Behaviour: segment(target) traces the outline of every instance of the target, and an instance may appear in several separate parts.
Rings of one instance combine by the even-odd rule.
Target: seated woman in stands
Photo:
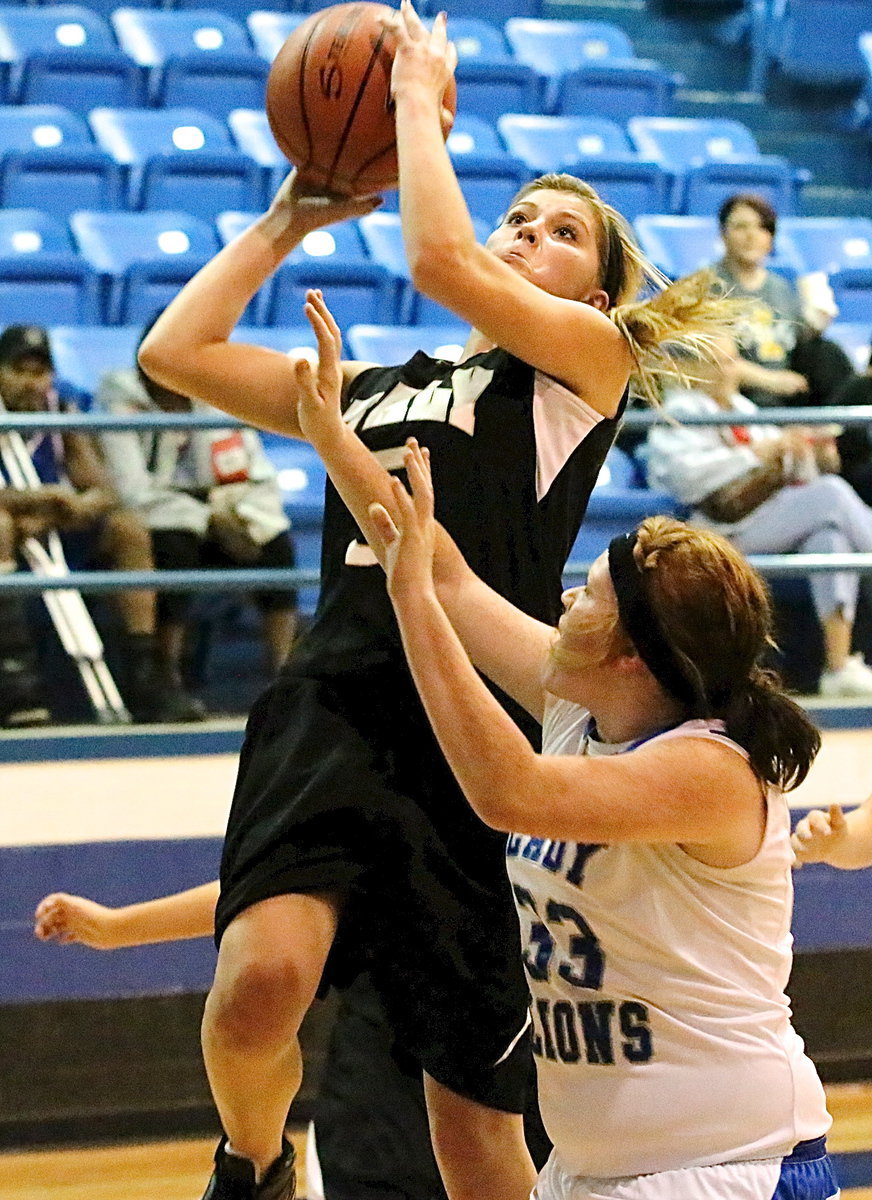
[[[693,519],[725,534],[744,554],[872,552],[872,512],[837,472],[839,464],[831,429],[742,425],[742,415],[755,412],[757,407],[737,391],[740,362],[734,342],[720,338],[713,361],[698,361],[693,368],[695,387],[668,391],[665,397],[666,413],[680,422],[684,417],[736,411],[736,424],[707,426],[664,423],[650,429],[647,448],[649,483],[670,493],[693,509]],[[831,697],[872,697],[872,671],[860,656],[850,654],[860,575],[853,571],[811,573],[809,579],[813,601],[824,635],[825,667],[820,683],[820,694]]]

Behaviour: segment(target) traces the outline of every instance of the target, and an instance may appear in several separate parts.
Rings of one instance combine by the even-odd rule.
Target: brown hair
[[[765,197],[756,193],[737,193],[728,197],[722,204],[718,213],[719,227],[723,230],[736,207],[742,206],[752,209],[757,215],[764,230],[774,237],[777,229],[777,212]]]
[[[737,302],[723,296],[713,271],[701,271],[672,284],[643,254],[626,219],[587,183],[570,174],[548,173],[524,185],[512,200],[512,207],[533,192],[544,189],[569,193],[587,202],[596,217],[600,266],[600,285],[608,297],[608,314],[626,338],[636,364],[633,378],[636,388],[650,404],[660,404],[660,383],[667,380],[690,384],[685,366],[688,356],[712,357],[711,341],[737,322],[740,312]],[[644,291],[650,295],[639,301],[638,297]]]
[[[690,716],[722,718],[728,735],[748,752],[752,768],[762,780],[788,791],[803,781],[820,747],[820,735],[803,710],[783,692],[777,675],[759,662],[767,648],[773,647],[771,602],[765,583],[738,550],[720,535],[686,525],[671,518],[660,516],[644,520],[637,531],[636,562],[646,575],[650,599],[662,631],[696,697]]]

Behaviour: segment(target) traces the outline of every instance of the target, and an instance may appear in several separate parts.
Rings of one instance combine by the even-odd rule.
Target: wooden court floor
[[[214,1141],[187,1140],[99,1148],[0,1154],[0,1200],[199,1200],[208,1178],[214,1146]],[[833,1153],[872,1151],[872,1083],[830,1086],[827,1091],[834,1124],[829,1141]],[[299,1165],[299,1200],[305,1200],[304,1173],[305,1131],[293,1134]],[[872,1180],[869,1187],[843,1190],[843,1200],[872,1200]]]

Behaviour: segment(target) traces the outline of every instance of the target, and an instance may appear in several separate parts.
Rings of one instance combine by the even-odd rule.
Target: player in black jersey
[[[526,1200],[535,1174],[523,1151],[522,1112],[528,1068],[526,987],[515,955],[516,922],[505,878],[503,838],[488,831],[465,804],[437,747],[408,674],[379,567],[331,485],[325,504],[321,598],[313,627],[251,715],[226,839],[216,926],[221,951],[204,1021],[203,1044],[209,1078],[228,1139],[219,1149],[207,1197],[286,1200],[293,1195],[292,1163],[281,1132],[302,1071],[295,1032],[315,992],[368,970],[400,1046],[423,1065],[434,1147],[450,1200]],[[646,277],[653,277],[622,219],[585,184],[569,176],[547,176],[523,188],[485,248],[479,245],[444,145],[440,101],[456,60],[441,16],[428,34],[406,0],[396,19],[398,46],[393,68],[403,231],[414,285],[474,326],[459,364],[417,356],[399,368],[347,362],[341,368],[345,420],[390,471],[401,468],[403,444],[411,434],[430,449],[441,517],[476,572],[525,611],[542,620],[557,619],[564,563],[623,409],[631,372],[651,394],[650,361],[669,365],[663,343],[699,341],[722,311],[703,280],[684,284],[643,305],[632,303]],[[371,211],[374,200],[308,197],[291,177],[266,213],[195,276],[161,317],[139,352],[146,374],[184,394],[199,396],[254,425],[299,437],[296,364],[281,354],[228,339],[250,300],[290,251],[314,228]]]

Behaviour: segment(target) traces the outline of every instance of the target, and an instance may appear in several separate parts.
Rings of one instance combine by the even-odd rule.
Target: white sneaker
[[[850,656],[843,667],[836,671],[825,671],[821,677],[819,691],[821,696],[833,698],[844,697],[872,698],[872,669],[865,662],[861,654],[858,653]]]

